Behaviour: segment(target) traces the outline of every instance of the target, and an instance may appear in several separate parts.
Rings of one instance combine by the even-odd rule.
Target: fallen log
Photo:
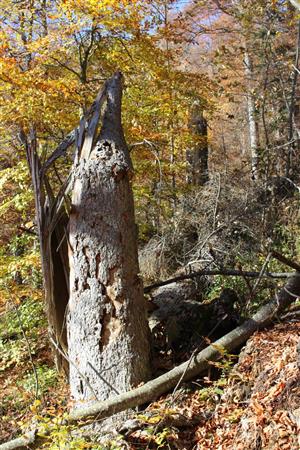
[[[278,272],[265,272],[262,276],[261,272],[255,271],[245,271],[234,269],[225,269],[209,270],[204,269],[199,271],[193,272],[175,277],[164,281],[161,281],[145,287],[144,289],[144,293],[148,293],[155,289],[159,287],[165,286],[172,283],[183,281],[189,279],[197,278],[203,276],[214,276],[218,275],[231,276],[239,276],[247,278],[257,278],[261,276],[265,278],[280,279],[286,279],[292,275],[292,273]]]
[[[300,295],[300,272],[296,272],[288,280],[286,284],[275,296],[269,303],[261,307],[254,316],[194,356],[192,360],[187,361],[168,372],[155,379],[150,381],[139,387],[102,402],[96,402],[92,405],[88,407],[74,410],[70,413],[70,422],[87,419],[93,416],[97,420],[107,417],[127,409],[141,405],[151,401],[175,387],[179,381],[186,381],[193,378],[206,370],[210,366],[210,361],[214,361],[223,356],[219,349],[222,348],[229,352],[234,350],[247,341],[248,338],[257,330],[267,325]]]
[[[35,443],[36,437],[36,430],[34,430],[29,432],[23,436],[19,437],[1,445],[0,444],[0,449],[3,450],[13,450],[26,448],[26,449],[30,448],[29,446]]]
[[[80,425],[85,423],[91,419],[98,420],[111,416],[117,413],[146,403],[151,401],[175,387],[178,387],[181,382],[190,380],[205,371],[209,366],[211,361],[218,360],[222,355],[222,349],[231,352],[244,344],[253,333],[269,324],[277,316],[300,296],[300,272],[296,272],[289,278],[287,282],[269,303],[261,307],[253,317],[200,352],[194,355],[192,359],[176,367],[170,371],[155,379],[150,381],[139,387],[127,392],[123,393],[105,401],[96,402],[91,406],[71,411],[69,418],[70,423],[80,422]],[[20,438],[13,441],[0,445],[0,450],[10,450],[22,448],[19,444],[14,446],[11,444],[20,442]]]

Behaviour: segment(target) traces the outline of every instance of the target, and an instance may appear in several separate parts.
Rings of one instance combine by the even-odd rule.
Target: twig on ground
[[[178,382],[184,373],[184,381],[189,380],[202,373],[209,367],[211,361],[215,361],[222,357],[222,353],[219,349],[224,349],[230,352],[243,345],[255,331],[268,325],[274,318],[294,301],[295,297],[300,295],[300,272],[295,272],[288,280],[286,284],[275,297],[271,299],[269,303],[261,307],[254,316],[194,356],[193,361],[188,361],[174,368],[168,372],[155,379],[150,381],[139,387],[104,401],[96,402],[90,406],[85,407],[78,409],[72,411],[69,417],[69,423],[79,423],[80,427],[95,417],[99,420],[113,415],[117,413],[149,402],[172,389]],[[20,445],[16,445],[16,441],[20,442],[19,439],[0,445],[0,450],[11,450],[20,448]]]

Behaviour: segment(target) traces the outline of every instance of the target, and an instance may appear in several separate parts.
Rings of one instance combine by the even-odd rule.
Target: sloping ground
[[[148,406],[145,410],[134,414],[133,420],[120,426],[119,434],[112,446],[104,447],[95,445],[84,439],[79,428],[75,437],[71,435],[76,427],[67,428],[54,421],[68,410],[68,389],[61,379],[56,379],[51,371],[51,356],[46,344],[46,329],[40,327],[37,336],[39,343],[33,360],[39,370],[40,401],[34,402],[34,382],[29,383],[30,363],[22,360],[0,374],[0,384],[3,388],[0,397],[2,421],[0,419],[0,442],[7,441],[20,432],[20,428],[24,424],[25,428],[34,421],[44,421],[48,428],[53,425],[53,430],[47,439],[32,448],[57,448],[58,443],[65,442],[61,448],[105,448],[138,450],[147,449],[210,450],[298,450],[300,445],[300,355],[297,348],[300,338],[300,319],[290,319],[253,335],[240,355],[239,362],[231,371],[229,377],[225,376],[232,366],[233,360],[231,356],[224,354],[223,360],[218,363],[224,374],[217,381],[212,381],[208,376],[187,384]],[[79,433],[81,439],[80,444],[74,440]]]
[[[296,450],[300,448],[300,363],[299,346],[297,351],[297,346],[300,340],[300,320],[281,323],[268,330],[258,332],[250,339],[242,352],[238,363],[231,374],[229,384],[224,393],[211,418],[196,429],[196,450],[206,450],[256,450],[260,449],[271,450]]]

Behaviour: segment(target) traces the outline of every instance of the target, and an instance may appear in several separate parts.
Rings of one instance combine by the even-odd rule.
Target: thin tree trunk
[[[91,119],[78,163],[74,168],[74,186],[69,228],[70,292],[68,327],[69,358],[73,363],[70,368],[70,380],[71,394],[78,408],[95,401],[107,399],[119,392],[124,392],[150,377],[148,328],[142,282],[139,275],[136,228],[134,217],[133,197],[130,182],[132,167],[121,124],[121,99],[122,87],[121,74],[117,73],[107,82],[104,92],[107,101],[100,135],[94,140],[100,113],[100,105],[96,106],[96,111]]]
[[[209,178],[208,161],[208,147],[207,122],[203,115],[203,112],[198,102],[195,102],[192,109],[189,127],[194,136],[197,143],[193,148],[187,150],[186,154],[187,164],[187,182],[192,185],[201,186],[208,182]]]
[[[300,45],[300,19],[298,22],[298,29],[296,47],[296,53],[294,69],[292,76],[292,86],[291,91],[289,108],[288,129],[288,140],[289,144],[287,158],[285,173],[285,176],[289,178],[292,174],[293,170],[293,155],[296,151],[296,148],[299,143],[298,140],[298,133],[295,133],[294,124],[297,113],[299,117],[299,106],[296,112],[296,102],[297,84],[299,72]],[[294,137],[297,144],[293,143]]]
[[[253,67],[251,59],[248,51],[245,51],[244,59],[245,69],[245,73],[248,84],[247,103],[248,114],[249,132],[250,147],[251,155],[251,160],[252,178],[255,182],[259,177],[259,146],[258,129],[258,125],[256,115],[255,101],[254,96],[252,91],[253,85]]]

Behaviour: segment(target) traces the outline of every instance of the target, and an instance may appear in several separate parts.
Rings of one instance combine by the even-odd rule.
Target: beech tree
[[[74,185],[70,218],[69,252],[70,266],[70,296],[68,312],[68,336],[70,367],[70,382],[71,392],[78,406],[84,401],[107,398],[116,393],[124,392],[148,378],[150,373],[149,356],[148,327],[142,281],[139,277],[137,246],[137,232],[134,217],[133,197],[130,182],[132,167],[121,124],[121,73],[116,73],[106,84],[98,96],[94,106],[95,110],[86,125],[85,118],[81,124],[81,130],[86,129],[85,138],[79,135],[77,141],[78,158],[74,165]],[[97,129],[102,104],[105,99],[106,104],[100,133],[97,138]]]
[[[22,132],[21,137],[25,146],[33,183],[44,281],[51,342],[63,359],[58,361],[60,367],[65,367],[64,361],[68,360],[71,394],[77,406],[97,400],[104,400],[114,394],[126,391],[149,377],[150,373],[148,327],[142,281],[139,277],[137,246],[137,232],[134,216],[133,196],[130,183],[132,166],[121,122],[122,76],[119,71],[104,84],[92,106],[82,118],[79,127],[70,133],[43,165],[40,161],[34,131],[29,138]],[[45,170],[75,144],[76,150],[71,176],[54,199]],[[70,189],[72,194],[68,221],[64,202]],[[65,261],[66,254],[65,249],[68,242],[69,261]],[[66,342],[65,319],[66,315],[68,336]],[[102,125],[99,132],[99,122],[102,117]],[[47,193],[49,205],[45,208]],[[66,274],[70,274],[68,284]]]

